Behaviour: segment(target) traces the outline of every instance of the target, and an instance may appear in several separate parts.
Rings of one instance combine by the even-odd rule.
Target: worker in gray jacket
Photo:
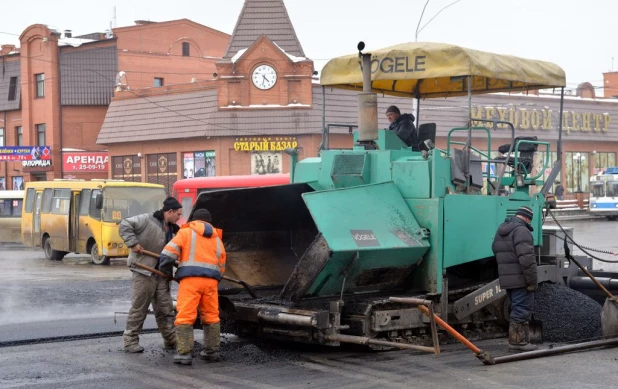
[[[169,197],[164,201],[162,209],[150,214],[142,214],[124,219],[119,226],[119,234],[124,241],[131,250],[127,263],[132,272],[132,284],[131,307],[128,314],[126,328],[123,339],[125,352],[138,353],[145,351],[143,347],[139,345],[139,334],[146,318],[149,306],[152,303],[156,321],[163,338],[165,349],[176,349],[176,337],[174,323],[173,302],[170,291],[169,281],[140,268],[132,267],[132,263],[139,263],[153,268],[158,269],[158,259],[142,254],[141,249],[156,253],[160,253],[166,245],[175,235],[179,229],[177,222],[182,214],[182,206],[174,197]]]

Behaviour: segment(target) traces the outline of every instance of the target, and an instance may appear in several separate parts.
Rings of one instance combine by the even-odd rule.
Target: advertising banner
[[[16,146],[10,147],[0,147],[0,161],[30,161],[47,160],[51,160],[51,148],[48,146]]]
[[[62,156],[63,160],[63,172],[107,172],[109,169],[109,157],[107,152],[64,152]]]
[[[251,155],[251,174],[263,175],[266,174],[276,174],[282,172],[281,159],[282,161],[282,154],[275,152],[253,152]]]
[[[183,178],[206,177],[212,177],[216,175],[215,155],[215,151],[203,151],[201,152],[187,152],[183,153]]]

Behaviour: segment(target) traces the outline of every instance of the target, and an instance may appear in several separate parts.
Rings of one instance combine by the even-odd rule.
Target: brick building
[[[215,64],[222,56],[229,40],[229,35],[185,19],[160,23],[138,21],[135,26],[117,28],[107,33],[97,33],[73,37],[70,31],[60,32],[38,23],[29,27],[20,35],[20,46],[3,45],[0,54],[2,61],[2,74],[0,78],[0,147],[31,146],[48,146],[51,151],[51,161],[4,161],[0,166],[0,186],[11,189],[27,181],[60,178],[106,178],[108,169],[107,147],[95,143],[115,89],[128,91],[133,89],[186,83],[216,70]]]
[[[282,0],[246,0],[222,59],[216,62],[216,68],[206,81],[149,90],[118,93],[113,99],[97,142],[108,146],[111,164],[109,177],[164,184],[170,190],[176,180],[185,177],[220,175],[264,174],[289,171],[289,158],[281,152],[286,146],[299,147],[299,158],[316,156],[320,145],[323,123],[356,123],[356,93],[323,88],[316,84],[313,61],[307,58],[297,37]],[[352,137],[347,128],[333,128],[330,147],[352,147]],[[385,98],[380,103],[383,109],[397,99]],[[388,125],[383,118],[381,125]]]
[[[325,125],[334,123],[355,125],[357,121],[357,92],[320,87],[314,74],[313,62],[305,56],[282,0],[246,0],[222,59],[216,62],[213,74],[202,82],[117,94],[112,101],[97,141],[109,149],[111,178],[164,184],[169,190],[176,180],[185,177],[289,172],[289,159],[281,150],[288,146],[298,146],[300,158],[316,156],[321,142],[321,132]],[[595,89],[588,83],[583,83],[565,101],[562,181],[568,192],[587,191],[589,177],[615,164],[618,145],[618,122],[612,119],[618,115],[618,101],[595,98]],[[479,118],[511,119],[516,127],[516,136],[533,135],[551,144],[550,161],[555,161],[558,132],[559,96],[537,92],[528,94],[496,94],[473,97],[473,116]],[[447,132],[452,128],[465,126],[468,119],[467,98],[425,99],[421,104],[421,114],[418,123],[436,122],[438,131],[437,146],[445,149]],[[396,104],[405,112],[411,112],[412,99],[378,96],[379,128],[386,128],[388,124],[383,113],[388,105]],[[344,126],[331,129],[331,148],[352,148],[352,137]],[[492,132],[492,150],[510,140],[510,133],[501,128]],[[542,146],[536,156],[536,170],[542,170],[545,154]],[[480,136],[473,144],[485,152],[488,141]]]

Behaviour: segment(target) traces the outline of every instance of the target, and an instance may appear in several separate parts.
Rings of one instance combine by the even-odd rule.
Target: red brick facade
[[[22,182],[60,178],[80,178],[87,179],[107,177],[108,172],[92,172],[87,170],[63,172],[63,148],[91,152],[105,151],[108,147],[95,143],[107,110],[107,105],[61,105],[60,81],[67,71],[76,70],[70,66],[60,71],[60,54],[81,52],[95,48],[110,48],[116,51],[118,71],[125,71],[126,89],[133,89],[154,87],[154,77],[162,79],[164,86],[189,83],[194,78],[211,78],[216,69],[215,62],[221,58],[229,41],[229,35],[188,20],[184,19],[161,23],[140,23],[134,26],[115,29],[113,38],[84,43],[77,47],[59,44],[64,35],[41,24],[31,25],[20,35],[20,48],[4,45],[0,54],[5,62],[20,61],[21,109],[0,111],[0,128],[4,128],[4,146],[17,146],[17,130],[20,126],[23,132],[21,146],[38,146],[37,125],[45,125],[45,144],[52,149],[52,164],[48,167],[26,167],[20,162],[6,162],[0,165],[0,181],[4,180],[10,190],[14,181]],[[36,74],[44,74],[44,96],[37,97]],[[115,80],[106,79],[111,93]],[[97,73],[93,71],[92,78],[96,79]]]
[[[291,58],[266,37],[262,36],[234,62],[226,62],[217,64],[217,70],[219,86],[219,107],[225,108],[243,106],[286,106],[292,104],[304,105],[308,107],[312,106],[312,84],[313,62],[309,60],[295,61]],[[252,85],[252,73],[259,65],[269,65],[275,69],[277,76],[277,81],[271,89],[261,90]]]
[[[198,80],[211,79],[216,69],[215,62],[221,58],[229,41],[229,35],[186,19],[158,23],[140,22],[138,25],[114,29],[114,34],[117,38],[118,56],[118,69],[126,73],[128,87],[132,89],[153,88],[155,78],[163,78],[163,86],[190,83],[194,77]]]
[[[603,74],[603,78],[604,98],[614,98],[618,97],[618,72],[608,72]]]

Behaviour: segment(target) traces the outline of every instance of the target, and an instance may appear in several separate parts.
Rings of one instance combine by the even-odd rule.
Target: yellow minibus
[[[20,224],[24,191],[20,190],[0,190],[0,243],[21,243],[20,230]]]
[[[122,219],[144,213],[151,213],[161,208],[166,196],[165,188],[161,185],[115,180],[56,180],[30,182],[26,183],[21,226],[21,240],[24,245],[32,247],[42,247],[48,260],[60,260],[68,253],[89,253],[92,263],[100,265],[109,264],[111,258],[128,256],[129,250],[118,234],[118,225]]]

